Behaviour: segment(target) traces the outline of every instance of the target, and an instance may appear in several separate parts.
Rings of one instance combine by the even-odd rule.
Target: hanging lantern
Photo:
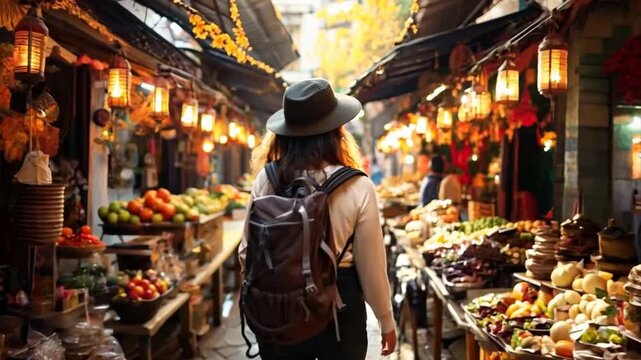
[[[233,120],[229,122],[228,127],[228,138],[231,140],[236,140],[237,137],[239,133],[239,129],[237,123]]]
[[[478,120],[482,120],[486,118],[490,115],[492,106],[492,102],[491,95],[485,86],[478,83],[473,89],[471,103],[471,110],[473,115],[473,119]]]
[[[220,136],[219,141],[220,144],[226,144],[228,142],[228,138],[226,134],[225,136],[224,134]]]
[[[547,97],[556,96],[562,94],[567,90],[568,82],[567,72],[568,62],[568,44],[555,32],[550,32],[543,40],[539,46],[538,51],[538,62],[537,85],[540,93]]]
[[[200,119],[200,130],[207,133],[210,133],[214,131],[216,117],[217,115],[216,111],[210,107],[202,113]]]
[[[211,153],[214,149],[214,144],[212,140],[208,137],[203,140],[202,147],[203,152],[207,153]]]
[[[251,149],[255,148],[256,144],[256,136],[253,134],[249,134],[247,138],[247,145],[249,149]]]
[[[424,116],[419,116],[416,123],[416,126],[415,130],[417,134],[422,135],[426,134],[428,130],[428,119]]]
[[[161,77],[157,77],[154,81],[154,89],[152,93],[151,116],[156,119],[161,119],[165,118],[169,116],[169,86],[168,82],[165,78]]]
[[[438,107],[436,123],[437,121],[437,127],[444,130],[451,129],[453,122],[453,113],[455,106],[454,101],[450,92],[444,93],[442,102],[441,102]]]
[[[498,103],[509,106],[518,103],[519,97],[519,73],[512,59],[508,57],[498,69],[495,96],[495,101]]]
[[[116,55],[108,71],[108,90],[107,88],[108,96],[108,105],[112,108],[126,108],[129,104],[131,80],[131,67],[128,61],[122,55]]]
[[[464,91],[460,101],[460,105],[458,110],[457,119],[462,122],[467,122],[475,119],[472,110],[472,101],[473,93],[472,88],[469,88]]]
[[[35,8],[32,7],[24,18],[15,26],[13,55],[15,64],[14,73],[15,78],[21,81],[32,83],[36,83],[44,80],[45,59],[46,57],[45,51],[48,34],[48,29],[42,19],[36,15]]]
[[[188,129],[194,128],[197,124],[198,118],[198,101],[192,91],[190,93],[184,101],[182,106],[181,117],[181,123],[183,128]]]

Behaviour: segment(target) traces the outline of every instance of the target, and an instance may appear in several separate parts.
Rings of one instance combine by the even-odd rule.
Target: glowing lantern
[[[238,137],[239,133],[239,128],[235,121],[231,121],[228,125],[228,135],[229,139],[234,140]]]
[[[416,128],[415,130],[417,134],[427,134],[428,130],[428,120],[427,118],[423,116],[419,116],[416,124]]]
[[[458,114],[458,120],[462,122],[466,122],[470,121],[474,119],[472,112],[472,106],[471,106],[473,94],[472,93],[472,88],[466,89],[461,97],[461,103],[459,107]]]
[[[220,144],[226,144],[228,142],[228,138],[226,134],[225,136],[224,134],[220,136],[219,141]]]
[[[208,138],[206,138],[203,140],[202,147],[203,152],[207,153],[211,153],[213,151],[214,147],[214,143]]]
[[[152,118],[161,119],[165,118],[169,116],[169,87],[168,83],[166,79],[162,77],[157,77],[154,81],[154,89],[152,93],[151,114]]]
[[[568,82],[567,72],[568,62],[568,46],[557,33],[553,32],[545,37],[539,46],[538,51],[538,64],[537,85],[540,93],[546,97],[550,97],[562,94],[567,90]]]
[[[253,134],[249,134],[247,138],[247,145],[249,149],[251,149],[255,148],[256,144],[256,136]]]
[[[201,131],[205,132],[210,133],[214,131],[215,122],[217,114],[215,110],[211,108],[206,109],[201,115],[200,120],[200,127]]]
[[[506,59],[500,67],[499,67],[497,76],[495,96],[495,102],[506,105],[513,105],[517,103],[519,99],[519,73],[512,59]]]
[[[125,108],[129,105],[131,80],[131,67],[128,61],[122,55],[116,55],[108,71],[108,85],[107,83],[108,101],[109,107],[114,108]]]
[[[24,18],[15,26],[13,55],[15,64],[14,73],[16,79],[31,83],[36,83],[44,80],[45,59],[46,55],[45,52],[48,33],[48,29],[42,19],[37,16],[33,7],[32,7]]]
[[[181,123],[184,129],[191,129],[197,125],[198,117],[198,101],[191,91],[184,101],[182,106],[181,117]]]
[[[446,130],[451,129],[453,122],[453,112],[455,107],[454,100],[450,92],[445,92],[442,100],[438,107],[436,123],[437,127],[440,129]]]

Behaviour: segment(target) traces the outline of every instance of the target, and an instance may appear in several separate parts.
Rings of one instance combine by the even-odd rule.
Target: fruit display
[[[59,237],[56,242],[57,246],[70,247],[77,247],[100,246],[105,246],[105,244],[96,236],[92,234],[92,230],[90,226],[85,225],[80,228],[78,232],[74,233],[72,229],[67,227],[63,228],[61,233]]]
[[[171,194],[168,190],[161,188],[157,190],[148,190],[143,197],[126,201],[115,201],[106,206],[99,207],[98,214],[103,222],[110,225],[123,224],[139,225],[143,223],[159,224],[164,223],[183,224],[188,221],[198,221],[201,215],[210,215],[223,211],[227,203],[219,198],[216,194],[210,194],[207,190],[188,188],[184,194],[177,195]]]
[[[250,198],[250,194],[245,192],[241,192],[233,186],[228,184],[219,184],[214,186],[211,190],[210,196],[214,199],[220,200],[225,204],[224,208],[226,213],[231,213],[232,210],[237,209],[245,209],[249,202]]]
[[[157,273],[155,270],[151,269],[146,271],[130,271],[121,273],[118,280],[119,286],[117,295],[113,300],[114,302],[147,301],[154,300],[169,291],[171,287],[171,282],[162,274]]]

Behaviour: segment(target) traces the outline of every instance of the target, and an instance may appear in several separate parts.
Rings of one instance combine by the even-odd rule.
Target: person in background
[[[438,200],[445,200],[449,199],[456,205],[460,205],[462,197],[462,190],[460,181],[459,176],[456,169],[450,169],[447,174],[441,182],[439,191]]]
[[[372,161],[370,178],[375,185],[379,185],[381,184],[384,177],[384,174],[381,167],[378,163],[378,161],[376,157],[374,157]]]
[[[427,176],[423,180],[420,190],[420,206],[424,206],[430,203],[431,201],[439,198],[439,192],[445,168],[445,162],[441,155],[433,155],[430,160],[430,170]]]

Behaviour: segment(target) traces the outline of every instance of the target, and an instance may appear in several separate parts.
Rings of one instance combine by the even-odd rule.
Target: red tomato
[[[143,207],[143,203],[137,200],[132,200],[131,202],[130,200],[127,206],[127,210],[132,214],[135,215],[139,215]]]
[[[153,210],[154,209],[156,208],[157,200],[159,200],[155,197],[150,197],[152,196],[147,197],[146,195],[144,202],[144,206]]]
[[[157,191],[155,190],[149,190],[145,193],[144,198],[146,199],[150,197],[152,198],[156,198],[157,196]]]
[[[157,197],[161,199],[165,202],[169,202],[171,199],[171,194],[168,190],[164,188],[160,188],[157,192]]]
[[[134,289],[136,285],[135,282],[131,281],[127,284],[127,287],[126,285],[127,290],[132,290]]]
[[[158,294],[150,289],[149,289],[144,292],[143,299],[147,300],[151,300],[156,298]]]
[[[140,213],[140,218],[142,222],[150,222],[153,215],[153,210],[152,210],[148,208],[143,208]]]
[[[169,221],[173,218],[176,213],[176,209],[174,205],[170,204],[164,204],[159,210],[161,214],[162,214],[165,221]]]
[[[81,234],[85,234],[87,235],[91,234],[92,230],[90,226],[86,225],[80,228],[80,232]]]
[[[139,286],[135,286],[133,290],[138,296],[142,297],[144,295],[145,291],[145,289],[143,287]]]
[[[61,235],[65,237],[72,236],[73,234],[73,230],[71,228],[67,227],[63,227],[61,234]]]
[[[139,286],[143,288],[145,290],[149,289],[150,285],[151,285],[149,281],[145,279],[141,279],[143,280],[137,280],[136,282],[137,286]]]
[[[130,300],[137,301],[141,299],[141,298],[135,290],[131,290],[128,292],[128,296]]]

